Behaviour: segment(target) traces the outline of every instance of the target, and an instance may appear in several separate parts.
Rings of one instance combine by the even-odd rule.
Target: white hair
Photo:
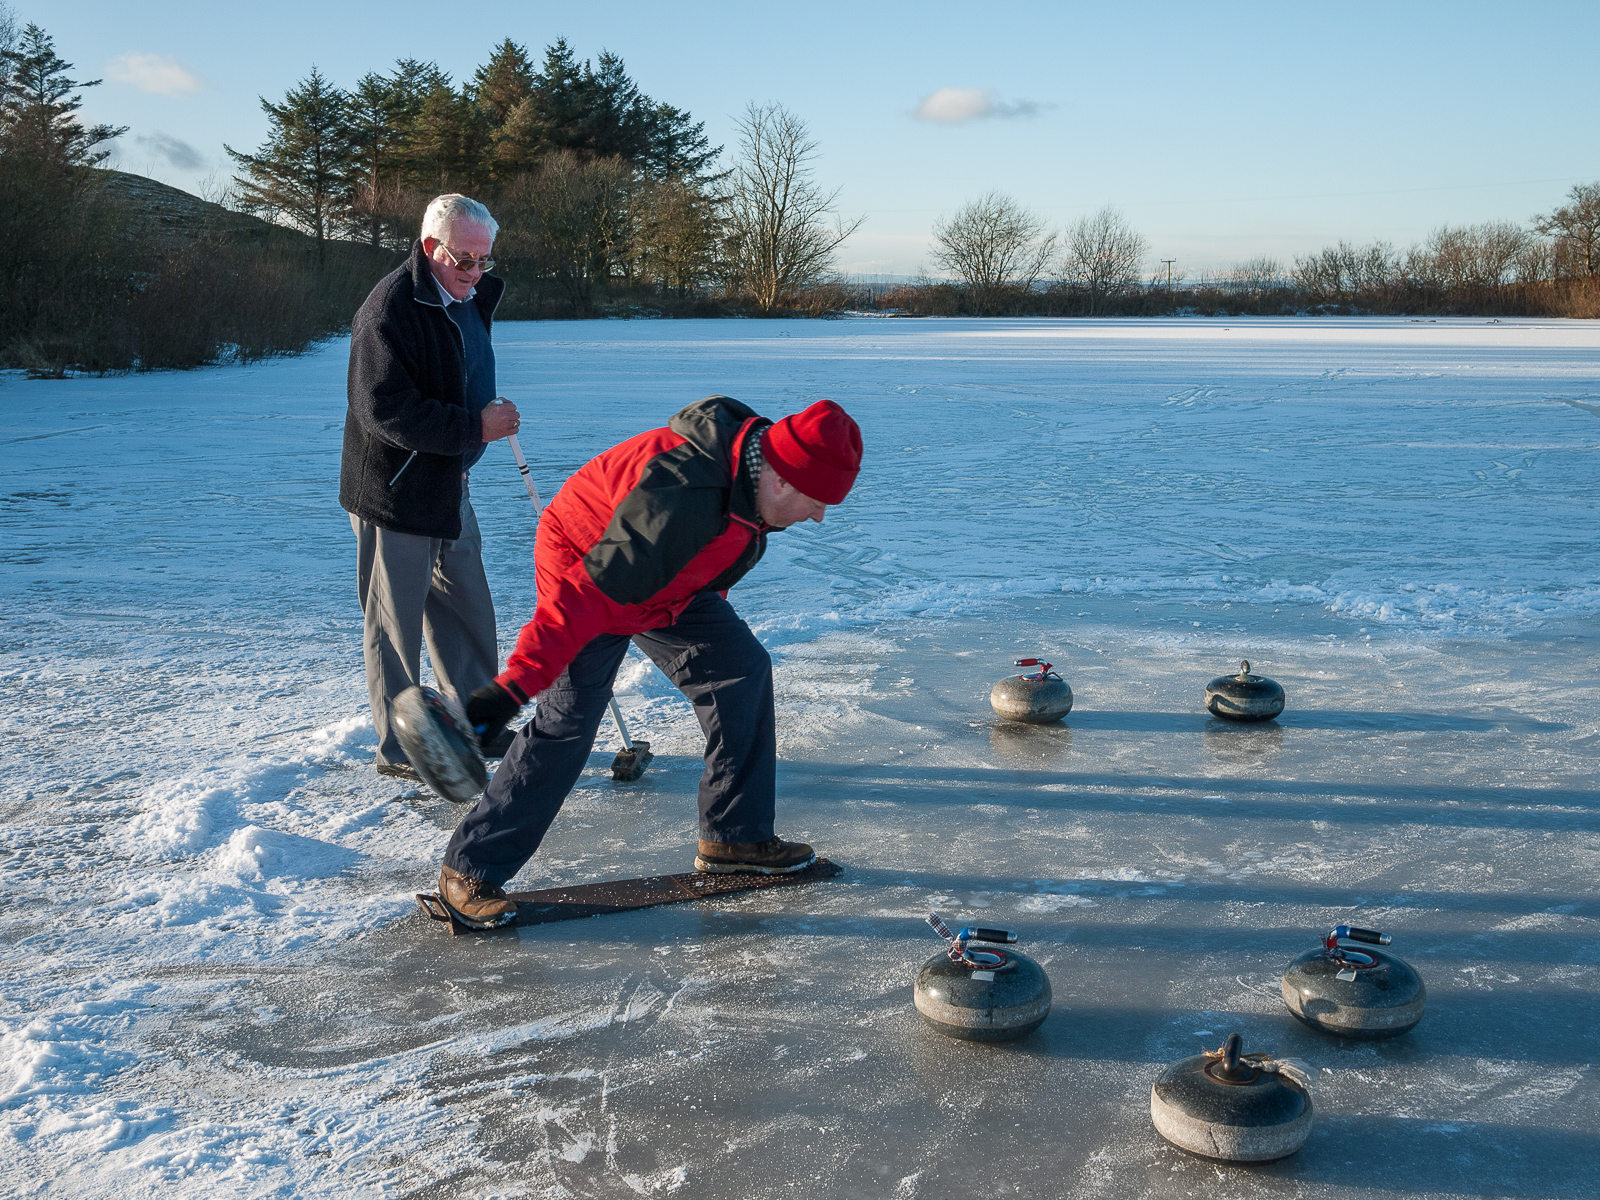
[[[420,237],[447,241],[454,226],[460,222],[466,221],[478,225],[487,231],[492,242],[498,231],[498,226],[487,208],[481,203],[461,194],[446,194],[435,197],[428,205],[422,220]]]

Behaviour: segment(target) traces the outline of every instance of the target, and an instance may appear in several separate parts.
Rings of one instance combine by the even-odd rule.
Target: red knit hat
[[[821,400],[803,411],[780,419],[765,431],[761,448],[764,461],[776,471],[779,477],[809,497],[825,504],[837,504],[844,500],[858,475],[862,456],[862,442],[858,425],[841,407],[831,400]]]

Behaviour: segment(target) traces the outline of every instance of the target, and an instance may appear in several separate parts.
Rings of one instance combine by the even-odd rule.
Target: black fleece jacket
[[[462,455],[482,441],[482,420],[467,407],[462,337],[440,302],[438,288],[418,241],[406,262],[378,283],[353,319],[339,501],[344,510],[385,530],[452,540],[460,535]],[[473,304],[488,330],[505,287],[503,279],[485,275],[478,282]]]

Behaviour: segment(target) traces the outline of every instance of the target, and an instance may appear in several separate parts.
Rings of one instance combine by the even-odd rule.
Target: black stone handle
[[[1348,927],[1343,936],[1351,940],[1374,945],[1389,945],[1392,937],[1378,931],[1356,927]]]
[[[996,929],[967,927],[962,929],[958,937],[961,941],[972,940],[993,943],[1009,944],[1017,942],[1018,936],[1015,932]]]
[[[1236,1085],[1254,1083],[1260,1076],[1260,1071],[1249,1062],[1242,1060],[1242,1037],[1235,1032],[1228,1036],[1221,1053],[1221,1061],[1208,1068],[1207,1073],[1224,1084]]]

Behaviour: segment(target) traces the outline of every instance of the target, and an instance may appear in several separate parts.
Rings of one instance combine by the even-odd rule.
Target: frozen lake
[[[861,421],[868,455],[859,487],[823,526],[787,531],[732,597],[778,660],[780,827],[848,868],[839,881],[709,903],[454,940],[418,917],[410,893],[432,886],[454,809],[373,773],[348,522],[336,502],[346,343],[258,367],[94,380],[0,382],[0,686],[6,769],[1,801],[0,1185],[20,1195],[935,1197],[966,1196],[1593,1196],[1600,1151],[1600,781],[1600,327],[1579,322],[1454,320],[519,322],[496,328],[501,390],[524,410],[524,445],[545,496],[592,454],[717,391],[774,417],[831,396]],[[645,661],[629,659],[620,699],[659,756],[639,785],[612,786],[608,737],[519,888],[689,869],[700,740],[687,706]],[[1301,1154],[1265,1168],[1221,1168],[1171,1149],[1149,1127],[1148,1088],[1163,1066],[1234,1032],[1316,1070],[1316,1128]],[[910,1004],[915,968],[941,945],[920,921],[933,906],[954,922],[1011,925],[1053,978],[1056,1009],[1040,1031],[1009,1047],[958,1045],[923,1027]],[[1428,983],[1429,1014],[1410,1036],[1376,1046],[1326,1040],[1294,1024],[1276,994],[1282,966],[1338,922],[1381,927]],[[532,607],[532,509],[502,445],[473,472],[504,653]],[[1061,727],[1019,730],[994,721],[985,696],[1013,657],[1052,659],[1078,697]],[[1246,658],[1287,688],[1289,710],[1268,727],[1229,728],[1202,712],[1203,684]]]

